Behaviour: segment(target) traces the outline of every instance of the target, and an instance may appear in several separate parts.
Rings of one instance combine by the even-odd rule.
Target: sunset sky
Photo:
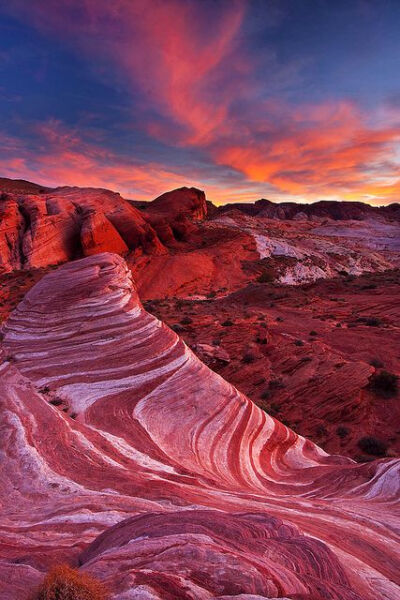
[[[400,201],[400,0],[281,0],[277,1],[191,0],[0,0],[0,176],[29,179],[46,185],[106,186],[134,199],[150,199],[167,190],[184,185],[201,187],[213,202],[253,201],[259,198],[308,202],[323,199],[361,200],[380,205]]]

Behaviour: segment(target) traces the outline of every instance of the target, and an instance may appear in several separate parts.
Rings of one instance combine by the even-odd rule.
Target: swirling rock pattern
[[[240,598],[286,598],[294,600],[395,600],[400,598],[398,536],[399,461],[387,459],[359,465],[344,457],[330,456],[271,417],[199,361],[173,331],[142,309],[125,262],[119,256],[105,253],[67,264],[44,277],[26,296],[4,325],[0,376],[2,474],[0,541],[0,597],[20,600],[50,565],[65,559],[105,580],[118,600]]]

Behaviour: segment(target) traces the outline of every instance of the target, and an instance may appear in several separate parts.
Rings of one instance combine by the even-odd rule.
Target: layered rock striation
[[[105,581],[117,599],[288,598],[294,600],[395,600],[399,598],[398,508],[400,460],[387,459],[361,465],[340,456],[330,456],[264,412],[201,362],[175,333],[142,308],[125,261],[115,254],[103,253],[70,263],[46,275],[26,296],[4,324],[0,376],[2,478],[0,538],[0,589],[2,599],[23,600],[51,564],[67,561]]]

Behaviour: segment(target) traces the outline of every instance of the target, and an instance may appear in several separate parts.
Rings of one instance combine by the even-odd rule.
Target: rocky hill
[[[262,410],[213,371],[206,367],[171,329],[143,309],[125,261],[115,254],[104,253],[69,263],[46,275],[34,286],[2,326],[0,375],[2,477],[0,539],[0,589],[3,600],[24,600],[51,564],[67,561],[107,583],[113,599],[165,600],[285,598],[295,600],[394,600],[400,598],[398,540],[399,459],[385,459],[358,465],[348,458],[328,454]]]

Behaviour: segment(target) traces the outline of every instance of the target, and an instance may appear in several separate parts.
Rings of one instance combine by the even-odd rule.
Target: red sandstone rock
[[[99,212],[89,212],[84,218],[80,231],[82,251],[85,256],[107,251],[119,254],[124,254],[128,251],[128,247],[112,224],[107,219],[103,213]]]
[[[86,254],[90,245],[90,253],[107,250],[125,253],[129,250],[156,255],[163,254],[167,252],[151,225],[144,219],[140,212],[118,194],[107,190],[76,188],[59,188],[55,190],[41,190],[33,184],[10,182],[14,185],[6,185],[8,180],[2,180],[0,186],[15,191],[0,197],[0,264],[5,272],[21,268],[30,269],[65,262]],[[97,239],[89,240],[91,230],[97,230]],[[88,212],[95,216],[87,217]],[[37,191],[35,195],[27,192]]]
[[[146,210],[158,213],[163,213],[174,219],[180,215],[199,221],[204,220],[207,214],[207,206],[204,192],[195,188],[182,187],[178,189],[165,193],[158,197],[146,206]]]
[[[18,209],[17,201],[5,194],[2,199],[0,196],[0,272],[6,272],[21,268],[20,244],[20,240],[23,234],[24,228],[24,221],[22,216]]]
[[[106,582],[117,600],[174,598],[207,600],[213,598],[287,598],[307,600],[396,600],[400,599],[397,535],[400,461],[387,459],[361,465],[342,457],[330,456],[265,413],[198,360],[175,333],[142,309],[125,262],[117,255],[101,254],[65,265],[44,277],[25,297],[3,327],[2,353],[7,359],[0,367],[2,477],[0,539],[0,588],[3,599],[22,600],[33,581],[38,581],[49,565],[62,560],[77,564]]]
[[[20,209],[25,221],[25,230],[22,241],[22,265],[29,268],[36,268],[52,264],[57,264],[71,260],[79,255],[79,240],[80,220],[74,208],[71,212],[57,212],[53,211],[45,196],[23,196],[18,199]]]
[[[162,241],[167,245],[173,247],[177,245],[177,242],[189,241],[192,234],[197,231],[196,223],[205,219],[207,215],[207,205],[204,192],[194,188],[188,188],[184,187],[163,194],[151,202],[141,205],[143,212],[148,220],[156,231]]]

